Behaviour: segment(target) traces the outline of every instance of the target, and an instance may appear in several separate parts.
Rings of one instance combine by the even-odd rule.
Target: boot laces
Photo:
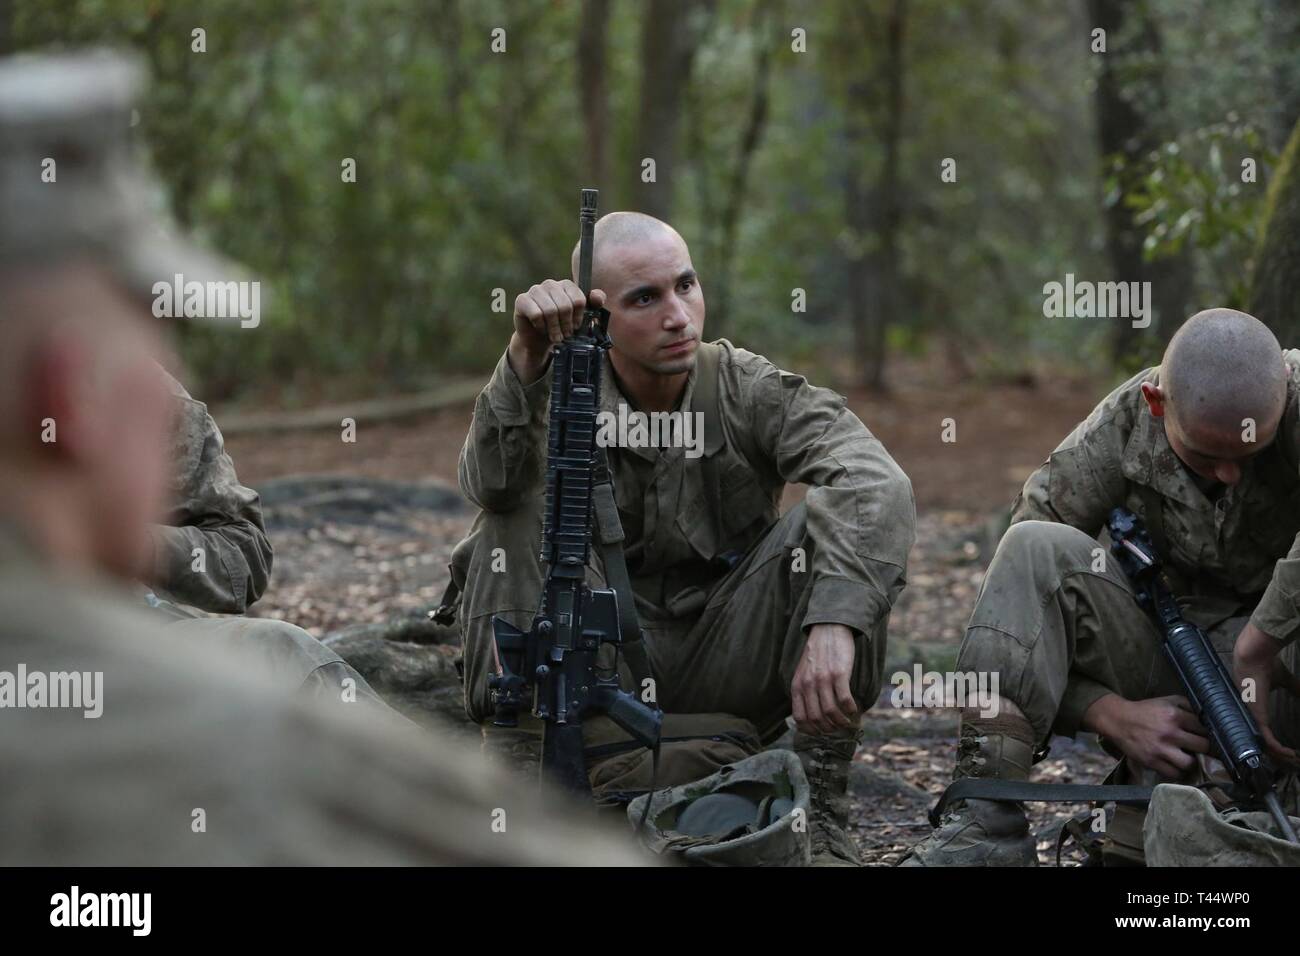
[[[965,734],[959,738],[958,749],[957,771],[953,778],[964,776],[980,776],[980,771],[988,762],[988,758],[981,751],[981,747],[989,742],[988,735]]]
[[[809,785],[812,814],[810,834],[813,853],[828,849],[838,856],[843,855],[835,837],[842,831],[838,811],[844,810],[836,804],[846,799],[835,793],[842,783],[838,780],[840,762],[834,752],[815,747],[805,768]]]

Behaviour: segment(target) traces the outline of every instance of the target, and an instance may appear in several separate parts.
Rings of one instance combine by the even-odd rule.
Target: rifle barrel
[[[581,193],[580,234],[578,284],[585,297],[591,290],[594,241],[594,229],[597,216],[598,200],[598,189],[582,188]]]

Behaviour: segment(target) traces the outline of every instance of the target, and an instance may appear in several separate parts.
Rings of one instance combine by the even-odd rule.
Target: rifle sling
[[[606,583],[616,594],[621,628],[624,639],[622,650],[638,690],[651,675],[648,657],[636,611],[635,598],[623,551],[624,534],[618,512],[605,448],[597,447],[597,469],[593,491],[594,512],[597,529],[597,541],[605,571]],[[722,443],[720,412],[718,406],[718,387],[721,347],[713,343],[700,342],[697,348],[697,370],[692,401],[693,409],[705,410],[705,451],[711,455]]]
[[[970,798],[1018,802],[1111,802],[1131,804],[1147,804],[1151,799],[1153,788],[1145,786],[1102,784],[1064,784],[1034,783],[991,778],[966,777],[956,780],[947,787],[928,816],[932,825],[938,828],[944,809],[954,800]]]
[[[1146,527],[1157,554],[1167,557],[1170,553],[1168,542],[1164,529],[1163,514],[1163,498],[1155,489],[1139,483],[1136,487],[1145,507],[1146,514],[1144,518]]]
[[[604,449],[600,447],[597,451],[598,460],[597,479],[593,488],[593,508],[597,529],[597,543],[602,559],[607,585],[615,592],[622,638],[621,649],[635,683],[635,692],[639,692],[651,675],[647,654],[635,606],[635,598],[625,560],[623,548],[624,535],[614,496],[612,481]]]

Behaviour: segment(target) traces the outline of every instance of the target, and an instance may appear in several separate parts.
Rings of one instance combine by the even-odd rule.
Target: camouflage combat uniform
[[[165,523],[154,527],[155,557],[153,571],[146,583],[161,597],[216,613],[242,614],[263,595],[269,580],[274,553],[266,531],[258,493],[240,483],[217,425],[203,403],[196,401],[175,378],[169,380],[177,401],[178,415],[173,444],[172,508]],[[205,569],[202,573],[193,570],[195,549],[202,549]]]
[[[387,713],[388,708],[366,681],[336,653],[301,628],[288,622],[241,616],[266,591],[274,553],[267,536],[258,493],[240,483],[218,427],[204,404],[193,399],[178,381],[170,379],[179,409],[173,444],[172,509],[165,524],[154,526],[155,561],[146,584],[154,591],[150,604],[170,621],[169,632],[203,643],[207,651],[219,654],[236,647],[254,652],[250,660],[287,691],[307,693],[327,701],[353,698]]]
[[[1012,523],[989,566],[957,660],[958,671],[998,674],[1000,695],[1019,707],[1026,720],[1003,716],[993,728],[964,722],[957,774],[1024,779],[1032,753],[1054,733],[1071,736],[1079,731],[1086,709],[1109,692],[1134,701],[1183,692],[1163,654],[1160,633],[1136,602],[1128,579],[1109,554],[1104,529],[1110,510],[1122,505],[1140,516],[1151,531],[1185,615],[1205,630],[1230,669],[1232,644],[1248,620],[1279,640],[1293,641],[1300,618],[1300,351],[1284,353],[1291,370],[1284,415],[1274,442],[1243,464],[1241,482],[1231,487],[1210,483],[1186,469],[1170,447],[1162,421],[1151,414],[1139,389],[1144,382],[1159,384],[1158,367],[1141,372],[1109,394],[1029,478],[1013,508]],[[1275,731],[1283,741],[1300,742],[1300,713],[1293,698],[1279,690],[1269,704]],[[1294,671],[1297,645],[1289,643],[1282,658]]]
[[[1134,700],[1182,691],[1160,653],[1159,634],[1135,602],[1125,574],[1108,559],[1103,571],[1093,571],[1099,535],[1112,508],[1123,505],[1140,516],[1153,532],[1186,617],[1206,630],[1222,652],[1228,652],[1247,619],[1277,639],[1290,641],[1300,623],[1300,381],[1300,352],[1285,353],[1291,369],[1285,413],[1275,441],[1244,465],[1241,481],[1234,487],[1212,487],[1183,467],[1166,440],[1163,421],[1151,415],[1139,390],[1143,381],[1158,384],[1158,368],[1142,372],[1110,394],[1028,480],[1014,507],[1011,526],[990,567],[961,651],[959,669],[996,670],[1001,676],[1001,693],[1022,708],[1042,742],[1051,730],[1072,736],[1089,706],[1109,691]]]
[[[834,622],[851,628],[856,638],[851,690],[862,709],[873,704],[881,685],[889,611],[902,586],[916,521],[910,483],[879,442],[839,396],[724,340],[702,345],[678,410],[704,413],[703,455],[688,459],[683,448],[607,448],[630,575],[657,700],[667,713],[725,713],[749,719],[766,740],[780,734],[791,711],[790,686],[811,625]],[[517,626],[529,626],[543,582],[539,562],[551,369],[524,388],[504,355],[478,401],[458,466],[462,492],[481,509],[469,538],[457,549],[452,572],[464,578],[463,620],[467,712],[482,723],[492,712],[487,679],[495,664],[490,619],[498,613]],[[809,774],[846,771],[857,735],[796,739],[796,748],[813,763]],[[605,360],[600,410],[617,415],[623,397],[608,356]],[[699,408],[694,400],[703,367],[714,368],[713,407]],[[808,483],[807,498],[781,515],[778,507],[787,482]],[[593,552],[594,579],[604,580],[599,553]],[[494,557],[505,561],[506,574],[492,571]]]

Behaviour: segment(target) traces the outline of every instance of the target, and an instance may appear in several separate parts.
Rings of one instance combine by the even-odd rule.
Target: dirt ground
[[[885,396],[845,389],[850,405],[911,477],[919,512],[954,510],[983,515],[1007,507],[1027,475],[1100,399],[1098,387],[1073,379],[1044,376],[1033,386],[972,381],[955,384],[934,366],[909,363],[895,370],[892,378],[901,383]],[[455,485],[458,455],[470,422],[471,404],[399,421],[369,423],[358,417],[356,443],[343,443],[337,430],[228,435],[226,441],[242,475],[253,481],[299,474],[340,474],[407,481],[442,481]],[[945,419],[954,421],[953,441],[944,441]]]
[[[372,479],[340,495],[326,486],[312,493],[317,501],[271,499],[267,508],[276,551],[274,585],[255,610],[260,615],[291,620],[322,636],[347,626],[421,614],[441,597],[450,549],[468,527],[473,514],[455,492],[456,460],[473,410],[467,405],[394,422],[357,422],[356,443],[344,443],[336,430],[229,434],[226,443],[244,482],[256,487],[288,476],[327,475]],[[908,585],[891,619],[888,675],[921,664],[926,669],[950,669],[1005,511],[1027,475],[1091,408],[1101,393],[1096,387],[1054,378],[1034,386],[980,383],[953,384],[934,374],[894,377],[915,383],[882,396],[849,391],[850,406],[887,447],[912,479],[918,507],[918,543],[909,563]],[[853,829],[867,863],[890,864],[929,830],[924,814],[950,777],[957,723],[953,711],[897,709],[890,704],[888,682],[881,700],[863,719],[867,738],[855,761]],[[1109,762],[1093,741],[1056,739],[1050,757],[1035,768],[1035,778],[1067,782],[1099,782]],[[1031,809],[1043,863],[1052,861],[1056,828],[1076,807],[1042,805]],[[954,420],[955,442],[944,436],[945,418]],[[803,489],[791,488],[788,500],[800,498]]]

